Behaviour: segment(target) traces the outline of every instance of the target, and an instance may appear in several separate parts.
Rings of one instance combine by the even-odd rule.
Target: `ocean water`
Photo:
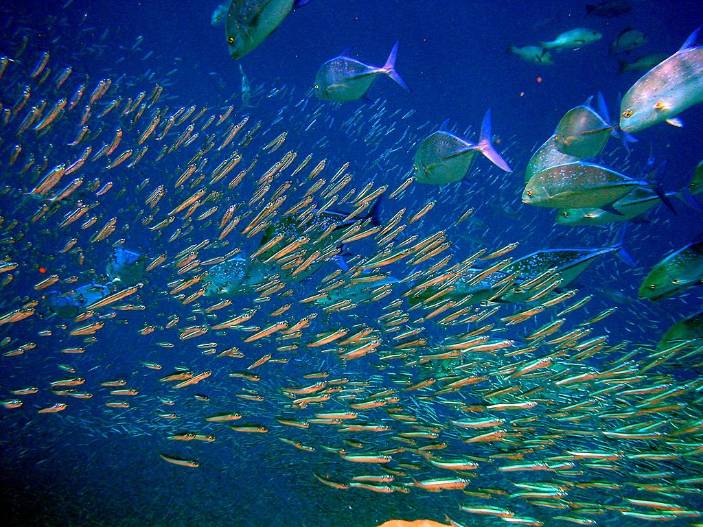
[[[703,289],[694,285],[656,302],[638,298],[638,289],[652,267],[669,253],[701,238],[703,213],[677,197],[629,223],[577,227],[555,224],[555,210],[522,204],[525,168],[535,150],[550,137],[563,114],[601,91],[616,123],[620,98],[644,72],[619,72],[620,64],[653,53],[673,54],[703,20],[698,2],[623,1],[630,11],[614,17],[587,15],[585,2],[313,0],[290,14],[262,44],[238,61],[229,57],[224,27],[210,24],[217,2],[0,1],[0,113],[0,284],[0,477],[3,526],[375,526],[392,519],[425,519],[461,525],[643,525],[658,521],[687,526],[703,522],[701,463],[701,326],[689,340],[655,348],[663,333],[676,322],[702,311]],[[593,162],[676,193],[687,186],[703,153],[701,105],[682,112],[682,126],[653,125],[626,146],[615,136]],[[516,302],[505,297],[454,295],[459,277],[473,277],[501,261],[546,249],[611,247],[620,241],[633,261],[625,262],[612,251],[598,258],[571,283],[558,284],[549,266],[516,273],[516,284],[546,273],[531,292],[545,295]],[[463,180],[445,185],[404,184],[413,174],[413,157],[421,140],[441,127],[475,143],[488,108],[492,111],[494,145],[514,170],[506,174],[478,154]],[[381,77],[358,102],[319,101],[311,91],[321,64],[340,54],[380,67],[398,41],[397,69],[411,91]],[[537,45],[578,26],[600,32],[601,40],[552,53],[553,64],[529,63],[509,51],[511,46]],[[139,266],[116,276],[106,266],[119,247],[140,254]],[[614,53],[610,45],[629,28],[645,34],[648,42],[630,52]],[[217,274],[236,291],[214,293],[206,284]],[[61,163],[71,170],[50,187],[43,178]],[[487,338],[454,355],[435,357],[478,335]],[[477,466],[459,471],[437,467],[450,459]],[[279,249],[298,241],[290,268]],[[373,219],[367,197],[384,186]],[[278,234],[282,240],[257,256],[261,244]],[[74,292],[83,285],[95,297],[81,302]],[[589,295],[591,300],[571,313],[559,312]],[[323,300],[314,298],[341,278],[345,280]],[[241,314],[251,314],[229,328],[216,326]],[[224,423],[206,419],[223,413],[239,414]],[[574,289],[574,296],[549,306],[549,300]],[[239,270],[222,271],[219,262],[235,260]],[[344,230],[330,230],[326,207]],[[126,297],[95,305],[109,291]],[[517,241],[518,246],[490,259],[484,257]],[[371,349],[357,357],[344,355],[368,343]],[[534,334],[563,318],[544,338]],[[394,264],[378,263],[409,248]],[[348,215],[363,203],[355,224]],[[242,71],[251,88],[242,95]],[[509,317],[538,307],[533,316]],[[60,105],[51,123],[41,121]]]

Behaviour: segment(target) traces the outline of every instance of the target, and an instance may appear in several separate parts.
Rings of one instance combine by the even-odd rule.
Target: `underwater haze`
[[[694,1],[239,0],[205,1],[0,0],[0,503],[6,526],[171,526],[422,527],[703,525],[703,34],[703,9]]]

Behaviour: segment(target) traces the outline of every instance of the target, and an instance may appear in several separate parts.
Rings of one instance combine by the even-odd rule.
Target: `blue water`
[[[703,20],[699,3],[631,0],[632,12],[615,18],[587,16],[582,1],[363,1],[315,0],[291,14],[262,45],[238,62],[228,57],[223,28],[209,24],[216,2],[107,2],[75,0],[65,7],[32,1],[0,3],[0,55],[13,56],[24,35],[28,46],[0,83],[2,108],[11,108],[40,52],[50,50],[51,78],[67,64],[75,70],[61,95],[68,97],[88,75],[86,98],[99,79],[111,78],[115,86],[104,100],[150,92],[156,82],[166,88],[160,105],[205,107],[216,116],[229,104],[239,105],[240,63],[256,91],[255,108],[237,108],[232,124],[248,113],[264,130],[248,148],[251,156],[283,130],[291,130],[285,146],[259,162],[256,177],[289,149],[298,150],[297,164],[309,153],[329,159],[328,178],[347,160],[357,189],[370,181],[393,190],[411,173],[415,142],[400,139],[405,127],[416,141],[448,118],[451,129],[475,141],[484,111],[492,108],[494,140],[515,171],[506,175],[481,158],[464,181],[444,187],[414,185],[402,199],[381,205],[381,220],[386,223],[401,206],[415,211],[431,199],[437,206],[407,233],[421,238],[444,228],[457,262],[485,246],[492,250],[519,240],[518,257],[543,248],[609,246],[618,235],[617,228],[555,226],[553,211],[522,205],[523,172],[532,152],[549,137],[562,114],[601,90],[615,117],[618,99],[642,73],[618,73],[618,58],[609,53],[610,42],[625,28],[634,27],[649,36],[647,45],[621,57],[627,60],[654,52],[673,53]],[[322,370],[357,381],[368,380],[377,392],[406,372],[397,363],[372,360],[343,363],[302,346],[289,363],[263,366],[259,383],[228,378],[227,372],[239,371],[275,346],[270,340],[248,345],[230,333],[180,341],[176,332],[162,329],[172,314],[181,317],[180,328],[210,321],[168,297],[169,282],[180,277],[171,269],[150,273],[138,298],[146,311],[122,311],[107,319],[84,355],[60,354],[62,348],[83,345],[66,331],[82,324],[53,316],[41,305],[32,319],[0,327],[0,338],[11,337],[2,351],[33,341],[39,346],[18,357],[0,357],[0,399],[18,398],[9,391],[28,386],[41,387],[19,410],[0,410],[0,498],[7,525],[215,525],[374,526],[393,518],[443,520],[446,513],[463,525],[504,525],[500,518],[462,514],[458,507],[471,499],[460,492],[431,493],[414,488],[408,493],[378,494],[355,489],[338,490],[319,484],[312,471],[342,482],[355,474],[379,474],[377,466],[351,466],[323,447],[340,449],[346,436],[326,426],[281,430],[274,417],[295,415],[280,388],[306,385],[301,375]],[[17,141],[56,162],[74,160],[83,148],[67,149],[79,126],[56,132],[18,137],[8,126],[0,131],[3,174],[2,216],[19,220],[19,228],[3,231],[2,260],[21,261],[20,270],[2,293],[2,314],[43,295],[31,287],[51,273],[80,276],[77,285],[105,280],[105,268],[117,238],[126,238],[125,246],[151,258],[218,235],[219,228],[196,222],[188,241],[166,242],[173,229],[159,238],[141,224],[147,194],[162,182],[170,189],[206,136],[156,162],[157,143],[135,170],[105,172],[103,163],[82,169],[86,180],[114,181],[116,187],[101,200],[99,219],[91,230],[58,231],[56,224],[73,203],[36,224],[29,221],[37,205],[20,201],[33,185],[6,162]],[[701,287],[656,303],[638,300],[637,289],[650,268],[670,251],[691,242],[703,231],[702,213],[675,201],[676,214],[659,206],[642,222],[628,225],[623,243],[636,262],[633,268],[611,255],[601,258],[572,285],[595,300],[568,320],[573,326],[611,306],[619,307],[591,336],[606,334],[611,344],[627,341],[641,359],[669,325],[702,309]],[[703,106],[685,111],[683,129],[660,124],[639,133],[629,153],[613,138],[600,161],[639,179],[649,159],[667,163],[660,182],[667,192],[686,186],[703,151]],[[395,41],[399,42],[397,69],[411,89],[408,94],[388,79],[378,79],[364,101],[322,106],[305,98],[321,63],[341,53],[380,67]],[[506,50],[511,46],[533,44],[580,25],[601,31],[603,40],[574,51],[553,52],[554,65],[528,64]],[[672,470],[663,482],[699,475],[700,454],[644,468],[623,462],[621,472],[596,471],[592,480],[632,482],[628,470]],[[319,316],[314,332],[378,321],[384,310],[363,304],[348,315]],[[459,416],[436,401],[403,398],[404,410],[438,427]],[[245,415],[241,422],[269,426],[269,434],[235,433],[202,420],[204,416],[235,409]],[[166,390],[158,378],[184,365],[196,372],[213,369],[213,378],[180,392]],[[103,381],[125,377],[139,392],[128,409],[109,409]],[[662,495],[638,493],[626,485],[621,491],[583,490],[577,499],[616,506],[626,497],[667,501]],[[696,382],[701,370],[699,355],[648,378],[649,382]],[[79,389],[96,393],[92,400],[62,399],[50,393],[50,381],[76,376],[88,379]],[[483,505],[513,505],[516,512],[556,526],[555,511],[500,497]],[[471,487],[517,489],[493,468],[467,475]],[[247,359],[213,358],[195,344],[219,340],[219,351],[236,344]],[[218,435],[215,444],[170,441],[167,435],[188,430]],[[331,264],[313,278],[291,286],[296,300],[314,293],[321,277],[336,270]],[[91,244],[88,236],[114,215],[119,229],[107,242]],[[701,419],[701,409],[695,385],[683,398],[685,419]],[[699,512],[703,505],[698,492],[672,493],[674,501]],[[79,238],[87,260],[80,266],[76,254],[58,254],[71,235]],[[198,470],[174,466],[159,459],[159,452],[200,461]],[[611,511],[595,517],[599,525],[642,525]],[[215,256],[237,247],[253,253],[259,240],[238,236]],[[574,450],[599,449],[603,443],[588,436],[571,438]],[[399,440],[362,437],[374,450],[399,448]],[[115,123],[111,113],[93,151],[112,139]],[[236,189],[245,203],[257,187],[252,176]],[[67,411],[45,415],[36,410],[59,401],[69,402]],[[163,198],[161,216],[193,191]],[[311,454],[279,441],[279,436],[316,446]],[[266,396],[259,404],[232,397],[253,391]],[[474,215],[458,228],[450,221],[472,206]],[[486,456],[492,451],[483,445],[454,454]],[[286,316],[293,323],[307,312],[297,303]],[[435,344],[447,335],[436,324],[427,333]],[[634,445],[636,451],[655,451],[661,444],[645,441]],[[374,121],[385,127],[396,121],[397,129],[374,136]],[[353,249],[364,255],[375,254],[368,239]],[[302,413],[343,410],[342,402]],[[182,416],[176,423],[156,416],[172,411]],[[463,404],[479,404],[480,396],[468,391]],[[406,369],[415,382],[428,376],[415,368]],[[126,136],[145,127],[146,116],[134,129],[123,123]],[[453,475],[423,470],[417,479]],[[388,418],[376,410],[366,413],[369,422]],[[597,356],[585,362],[591,368],[607,367]],[[676,518],[671,525],[688,525],[701,519]],[[154,324],[156,332],[142,336],[137,330]],[[145,369],[143,362],[159,362],[161,371]],[[390,272],[409,274],[416,269],[396,266]],[[498,368],[488,357],[478,370]],[[58,364],[73,365],[77,374],[59,370]],[[222,160],[212,155],[207,174]],[[355,126],[342,125],[358,110]],[[174,407],[161,405],[163,397],[174,398]],[[692,443],[700,442],[700,432],[685,438]],[[512,480],[530,482],[529,471]],[[163,340],[175,343],[174,349],[157,346]],[[64,293],[72,287],[61,283],[53,288]],[[529,324],[530,332],[551,319]],[[47,90],[50,106],[59,95]],[[547,409],[534,413],[545,423]],[[53,337],[36,336],[51,328]],[[458,436],[447,432],[452,447]],[[260,317],[250,324],[271,323]]]

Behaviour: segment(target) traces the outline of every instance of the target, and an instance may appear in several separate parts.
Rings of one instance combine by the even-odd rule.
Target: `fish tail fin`
[[[664,160],[656,166],[648,176],[652,189],[668,209],[675,215],[679,214],[674,207],[673,204],[664,190],[661,183],[663,174],[668,164],[666,160]]]
[[[627,266],[634,267],[636,264],[636,262],[630,253],[626,249],[624,246],[624,242],[625,236],[627,229],[627,224],[624,224],[621,229],[617,232],[615,237],[613,241],[612,247],[619,259],[623,261]]]
[[[478,149],[485,157],[502,170],[506,172],[512,172],[511,168],[494,147],[491,140],[492,136],[491,110],[489,109],[485,113],[482,123],[479,143],[478,144]]]
[[[397,57],[397,52],[399,43],[397,41],[393,47],[390,53],[386,62],[382,68],[383,72],[389,76],[390,78],[407,91],[410,91],[408,87],[402,78],[395,69],[395,65]]]

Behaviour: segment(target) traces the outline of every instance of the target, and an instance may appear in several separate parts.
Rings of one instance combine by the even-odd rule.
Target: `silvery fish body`
[[[686,109],[703,101],[703,47],[691,47],[695,33],[681,49],[665,60],[659,63],[638,80],[625,94],[621,102],[620,121],[620,129],[629,133],[636,132],[675,117]]]
[[[522,198],[523,203],[536,206],[552,208],[571,208],[602,207],[613,203],[637,187],[648,186],[646,182],[635,180],[625,175],[601,166],[588,163],[578,162],[558,166],[546,169],[538,173],[529,180],[525,187]]]

